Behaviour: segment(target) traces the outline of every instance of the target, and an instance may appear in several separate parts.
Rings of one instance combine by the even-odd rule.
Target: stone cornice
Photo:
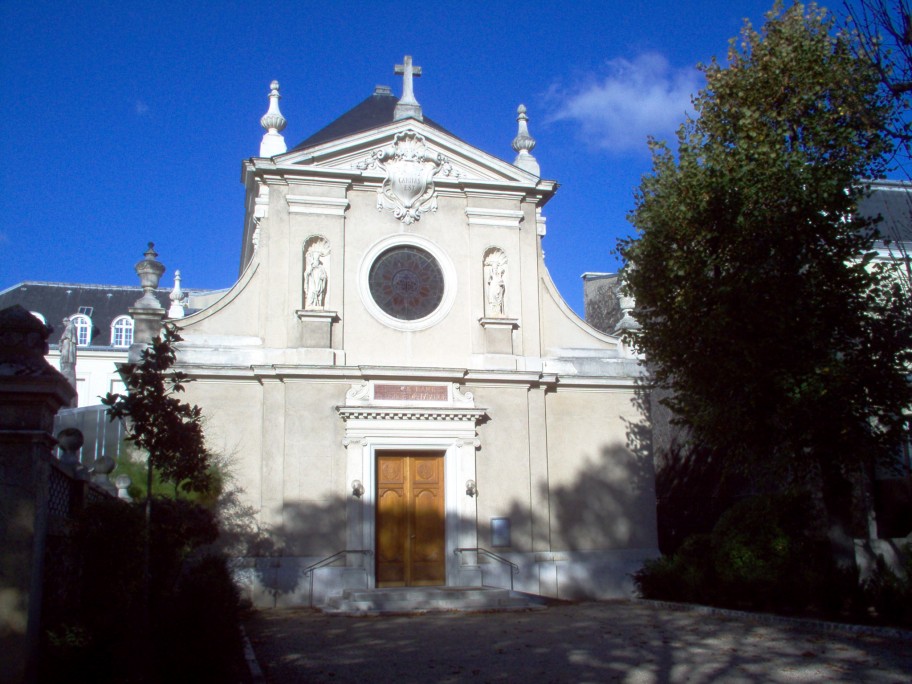
[[[370,380],[389,381],[407,381],[454,382],[464,386],[508,386],[547,387],[558,390],[591,390],[622,389],[628,391],[641,382],[641,378],[618,376],[578,376],[557,373],[529,371],[458,369],[422,369],[383,367],[270,365],[256,366],[210,366],[195,364],[180,365],[179,370],[188,374],[196,380],[217,379],[300,381],[318,380],[343,383],[361,382]]]
[[[469,421],[476,422],[486,414],[485,409],[476,408],[432,407],[379,406],[337,406],[336,409],[343,421],[360,419],[371,420],[442,421]]]
[[[524,218],[524,212],[516,210],[503,210],[484,208],[466,207],[465,212],[470,226],[477,225],[519,229]]]
[[[517,329],[520,327],[519,320],[514,318],[481,317],[478,321],[482,327]]]
[[[289,213],[294,214],[310,214],[343,216],[349,205],[348,199],[338,198],[287,194],[285,197],[289,209]]]

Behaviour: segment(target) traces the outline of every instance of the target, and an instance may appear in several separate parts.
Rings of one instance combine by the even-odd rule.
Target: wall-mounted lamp
[[[477,486],[475,481],[471,479],[466,481],[466,494],[471,497],[477,496]]]
[[[361,481],[356,479],[352,481],[351,485],[352,489],[352,495],[357,498],[361,498],[365,491],[364,487],[361,482]]]

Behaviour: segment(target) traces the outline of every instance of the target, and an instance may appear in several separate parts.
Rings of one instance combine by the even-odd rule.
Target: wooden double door
[[[444,493],[444,458],[441,452],[379,452],[377,457],[376,562],[376,583],[378,587],[415,586],[445,585],[445,516]]]

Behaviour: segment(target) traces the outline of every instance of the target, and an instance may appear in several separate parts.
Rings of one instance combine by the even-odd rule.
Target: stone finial
[[[60,430],[56,437],[59,449],[59,458],[60,462],[74,467],[80,463],[80,451],[84,444],[84,434],[74,426]]]
[[[169,296],[171,303],[168,313],[168,317],[172,319],[183,318],[185,314],[184,307],[187,301],[187,297],[181,288],[181,277],[180,270],[176,270],[174,276],[174,286]]]
[[[633,297],[628,295],[620,294],[618,298],[622,317],[616,325],[614,329],[614,334],[619,334],[628,331],[639,330],[640,326],[635,317],[634,313],[635,305],[635,301]]]
[[[150,242],[144,259],[136,264],[135,269],[144,292],[143,296],[127,311],[134,319],[134,330],[133,343],[128,352],[128,363],[137,363],[141,361],[143,352],[154,338],[160,334],[166,312],[154,293],[159,284],[161,276],[166,270],[164,265],[156,260],[157,254],[154,250],[154,244]]]
[[[419,66],[413,66],[411,55],[405,55],[402,65],[395,65],[394,69],[394,73],[403,75],[403,94],[396,106],[394,112],[394,120],[396,121],[408,118],[414,118],[418,120],[423,120],[422,108],[415,98],[413,87],[413,77],[420,77],[423,69]]]
[[[117,497],[128,502],[133,500],[129,493],[129,488],[132,484],[132,479],[126,474],[120,474],[115,478],[114,483],[117,489]]]
[[[118,495],[118,489],[109,477],[116,467],[116,463],[114,459],[106,455],[96,458],[93,466],[90,471],[91,472],[92,482],[114,496]]]
[[[287,152],[287,147],[284,138],[280,133],[286,127],[287,121],[279,110],[279,100],[281,96],[279,92],[279,81],[273,80],[270,85],[269,106],[267,113],[260,120],[261,126],[267,131],[264,135],[260,147],[260,157],[272,157]]]
[[[160,309],[161,305],[154,293],[158,286],[160,279],[166,268],[162,263],[156,260],[157,254],[154,249],[154,243],[149,242],[147,251],[143,254],[145,258],[135,265],[135,270],[138,276],[144,293],[142,297],[134,303],[134,307]]]
[[[536,159],[532,156],[531,151],[536,145],[536,140],[529,135],[527,110],[524,104],[519,104],[517,111],[518,132],[512,143],[513,148],[518,154],[513,164],[540,177],[540,167]]]
[[[636,333],[641,329],[640,323],[636,320],[635,314],[636,304],[635,299],[626,286],[626,277],[636,267],[631,261],[619,275],[617,296],[618,304],[622,317],[615,326],[612,334],[619,338],[619,351],[621,358],[636,359],[643,359],[635,344]]]

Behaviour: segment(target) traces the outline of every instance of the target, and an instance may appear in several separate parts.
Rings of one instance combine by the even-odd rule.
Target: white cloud
[[[146,103],[141,100],[136,100],[135,105],[135,113],[140,116],[146,116],[150,111],[150,107]]]
[[[657,53],[645,53],[631,61],[623,58],[610,60],[607,64],[608,73],[568,90],[558,87],[552,88],[551,95],[561,100],[551,121],[574,121],[580,125],[582,137],[595,147],[612,152],[646,151],[646,136],[669,139],[683,121],[686,113],[693,113],[691,98],[703,84],[702,76],[695,68],[673,69],[665,57]]]

